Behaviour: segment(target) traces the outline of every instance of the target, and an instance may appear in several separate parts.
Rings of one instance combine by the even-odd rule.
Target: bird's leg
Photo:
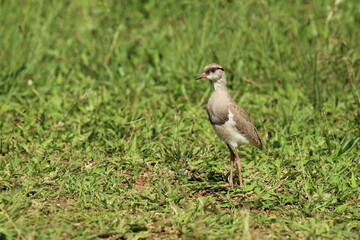
[[[239,182],[240,188],[243,188],[243,181],[242,177],[241,164],[240,158],[238,152],[238,151],[235,147],[234,153],[235,151],[236,162],[239,178]]]
[[[233,182],[233,169],[235,160],[235,156],[234,152],[230,146],[228,145],[227,145],[230,152],[230,175],[228,181],[229,181],[229,185],[230,185],[232,189],[234,185]]]

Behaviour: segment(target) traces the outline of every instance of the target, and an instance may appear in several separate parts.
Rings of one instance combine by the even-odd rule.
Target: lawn
[[[85,1],[64,1],[28,0],[20,4],[16,1],[0,1],[0,172],[0,239],[287,239],[360,239],[360,5],[357,0],[235,1]],[[205,65],[216,61],[226,69],[229,90],[235,101],[247,111],[266,143],[267,154],[251,146],[238,147],[243,165],[244,189],[225,187],[229,173],[229,155],[226,145],[217,138],[207,118],[205,107],[212,90],[209,80],[194,81]]]

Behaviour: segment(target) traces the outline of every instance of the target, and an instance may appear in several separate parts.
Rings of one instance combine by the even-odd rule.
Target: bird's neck
[[[224,75],[223,78],[219,79],[221,80],[215,81],[213,83],[214,91],[217,92],[217,91],[221,91],[225,90],[227,91],[226,83],[226,79]]]

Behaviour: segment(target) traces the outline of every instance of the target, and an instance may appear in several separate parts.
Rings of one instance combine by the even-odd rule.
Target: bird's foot
[[[229,187],[234,188],[232,187],[234,186],[229,183],[225,183],[218,186],[223,187]]]
[[[239,176],[239,185],[240,189],[243,189],[243,180],[241,174]]]
[[[229,176],[228,180],[229,184],[228,184],[232,189],[234,186],[233,180],[231,176]]]

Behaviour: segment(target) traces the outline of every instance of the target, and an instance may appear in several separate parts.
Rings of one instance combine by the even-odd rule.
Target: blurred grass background
[[[360,177],[359,90],[360,60],[360,5],[356,0],[274,1],[111,1],[25,1],[20,5],[15,1],[0,1],[0,102],[0,239],[69,239],[74,238],[145,239],[270,239],[279,238],[302,239],[355,239],[360,237],[359,181]],[[212,89],[208,81],[193,81],[209,62],[217,62],[226,69],[230,91],[236,101],[248,112],[267,144],[268,156],[251,147],[239,149],[244,163],[245,190],[220,187],[227,179],[229,167],[227,148],[215,136],[207,119],[205,106]]]

